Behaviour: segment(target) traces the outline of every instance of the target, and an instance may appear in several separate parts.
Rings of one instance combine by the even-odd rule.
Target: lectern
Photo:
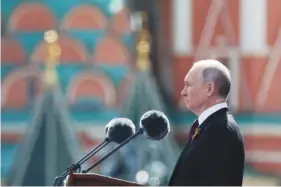
[[[70,170],[69,174],[65,180],[65,186],[144,186],[142,185],[137,183],[119,179],[101,175],[97,174],[81,173],[74,173],[71,171]]]

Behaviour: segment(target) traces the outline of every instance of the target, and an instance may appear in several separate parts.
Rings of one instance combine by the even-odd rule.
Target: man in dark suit
[[[190,70],[184,80],[185,86],[181,93],[183,97],[187,108],[198,116],[197,120],[194,123],[187,138],[187,144],[177,162],[169,183],[170,186],[241,186],[243,181],[244,163],[245,157],[243,140],[238,125],[230,113],[226,102],[228,97],[231,85],[231,80],[229,71],[221,62],[214,60],[203,60],[195,63]]]

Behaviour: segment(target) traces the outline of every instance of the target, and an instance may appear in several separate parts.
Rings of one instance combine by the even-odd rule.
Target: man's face
[[[206,92],[206,88],[203,82],[201,81],[200,76],[200,68],[192,68],[188,73],[185,78],[184,81],[184,87],[181,93],[184,99],[185,105],[187,108],[188,109],[196,114],[198,114],[204,105],[205,102],[207,98]]]

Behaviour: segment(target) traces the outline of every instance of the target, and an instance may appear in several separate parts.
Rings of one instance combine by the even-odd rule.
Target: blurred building
[[[235,110],[237,119],[241,125],[244,135],[247,152],[247,160],[250,167],[257,171],[280,176],[281,160],[280,149],[281,141],[280,136],[281,131],[280,127],[281,99],[281,85],[279,82],[281,79],[281,56],[279,48],[281,45],[281,23],[279,19],[281,7],[281,2],[272,0],[260,0],[256,1],[246,0],[209,1],[201,0],[172,1],[164,1],[162,15],[165,21],[162,22],[166,39],[164,46],[171,46],[172,53],[170,57],[172,63],[171,67],[173,70],[171,74],[173,78],[172,87],[173,94],[178,102],[181,103],[179,94],[183,85],[182,81],[187,71],[196,59],[209,58],[213,58],[218,59],[225,63],[231,70],[233,82],[229,103],[233,112]]]
[[[275,185],[278,177],[280,186],[281,168],[281,50],[281,1],[275,0],[156,0],[152,1],[135,0],[130,3],[116,0],[45,0],[37,1],[1,0],[1,106],[1,167],[2,179],[6,178],[15,161],[19,143],[23,140],[34,114],[34,107],[39,97],[44,91],[43,80],[48,58],[48,47],[44,39],[44,33],[49,30],[57,30],[59,35],[58,41],[61,52],[56,66],[58,89],[62,95],[61,101],[65,103],[72,129],[75,133],[82,149],[87,152],[104,138],[104,125],[111,119],[119,116],[135,79],[136,44],[135,31],[132,27],[131,17],[137,10],[147,11],[150,22],[149,29],[153,41],[151,59],[155,78],[168,109],[167,114],[171,121],[175,139],[180,146],[185,142],[189,128],[195,117],[183,109],[180,97],[184,77],[194,61],[203,58],[215,58],[225,63],[231,70],[233,82],[229,103],[244,134],[247,156],[247,163],[245,177],[247,184]]]

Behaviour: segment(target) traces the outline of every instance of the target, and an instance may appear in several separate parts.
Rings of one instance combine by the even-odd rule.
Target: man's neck
[[[225,99],[217,98],[219,99],[210,100],[209,102],[202,106],[200,110],[198,110],[198,112],[194,113],[198,116],[206,110],[211,107],[217,104],[224,102],[226,102]]]
[[[210,107],[202,112],[198,117],[198,122],[200,126],[210,115],[211,115],[219,110],[223,108],[227,108],[228,107],[226,102],[220,102],[222,103],[218,103]]]

